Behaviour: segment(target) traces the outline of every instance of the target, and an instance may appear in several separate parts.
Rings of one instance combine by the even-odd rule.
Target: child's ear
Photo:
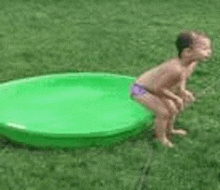
[[[182,53],[184,57],[187,57],[191,55],[191,53],[192,49],[190,48],[186,48],[182,51],[184,52]]]
[[[190,48],[186,48],[185,51],[187,55],[191,54],[192,49]]]

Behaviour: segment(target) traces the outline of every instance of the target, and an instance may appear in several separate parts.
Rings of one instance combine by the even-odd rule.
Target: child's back
[[[168,60],[165,62],[152,69],[147,71],[140,76],[136,79],[136,82],[139,83],[143,84],[146,88],[147,89],[153,93],[156,93],[157,88],[157,84],[159,84],[163,81],[166,81],[166,85],[168,89],[170,89],[178,85],[182,76],[183,72],[181,72],[181,68],[182,69],[179,61],[177,58],[173,58],[173,59]],[[177,80],[175,85],[175,81],[170,81],[169,79],[169,75],[179,75],[179,80],[178,82]]]

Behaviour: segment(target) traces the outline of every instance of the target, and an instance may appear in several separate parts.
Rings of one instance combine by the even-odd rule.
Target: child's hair
[[[178,51],[178,57],[181,58],[181,54],[184,49],[187,48],[192,48],[197,39],[198,36],[205,37],[205,38],[209,38],[204,32],[194,31],[190,31],[188,32],[181,32],[178,36],[176,41],[175,44]]]

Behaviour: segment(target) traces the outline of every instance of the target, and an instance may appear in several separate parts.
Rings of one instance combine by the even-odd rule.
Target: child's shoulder
[[[172,58],[162,61],[160,64],[150,70],[155,70],[159,71],[160,70],[162,72],[172,71],[176,70],[175,71],[179,70],[180,72],[181,68],[181,64],[179,59],[175,57],[173,58]]]
[[[182,69],[181,62],[178,58],[175,57],[167,60],[163,63],[161,64],[167,65],[165,66],[172,70],[181,70]]]
[[[163,63],[172,64],[172,63],[175,64],[180,64],[180,59],[176,57],[172,57],[174,58],[170,58],[164,61]]]
[[[163,76],[168,73],[170,74],[179,73],[180,69],[181,69],[181,65],[177,58],[170,58],[172,59],[168,59],[162,62],[158,65],[157,66],[150,69],[146,71],[140,76],[137,79],[138,82],[150,81],[154,79],[161,78],[161,76]]]

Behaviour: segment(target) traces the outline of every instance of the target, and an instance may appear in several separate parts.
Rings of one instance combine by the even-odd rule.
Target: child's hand
[[[184,102],[189,103],[191,103],[195,101],[196,100],[192,93],[190,91],[186,90],[182,93],[182,95]]]
[[[177,99],[176,100],[177,106],[179,110],[183,110],[184,106],[184,104],[183,99],[179,98]]]

